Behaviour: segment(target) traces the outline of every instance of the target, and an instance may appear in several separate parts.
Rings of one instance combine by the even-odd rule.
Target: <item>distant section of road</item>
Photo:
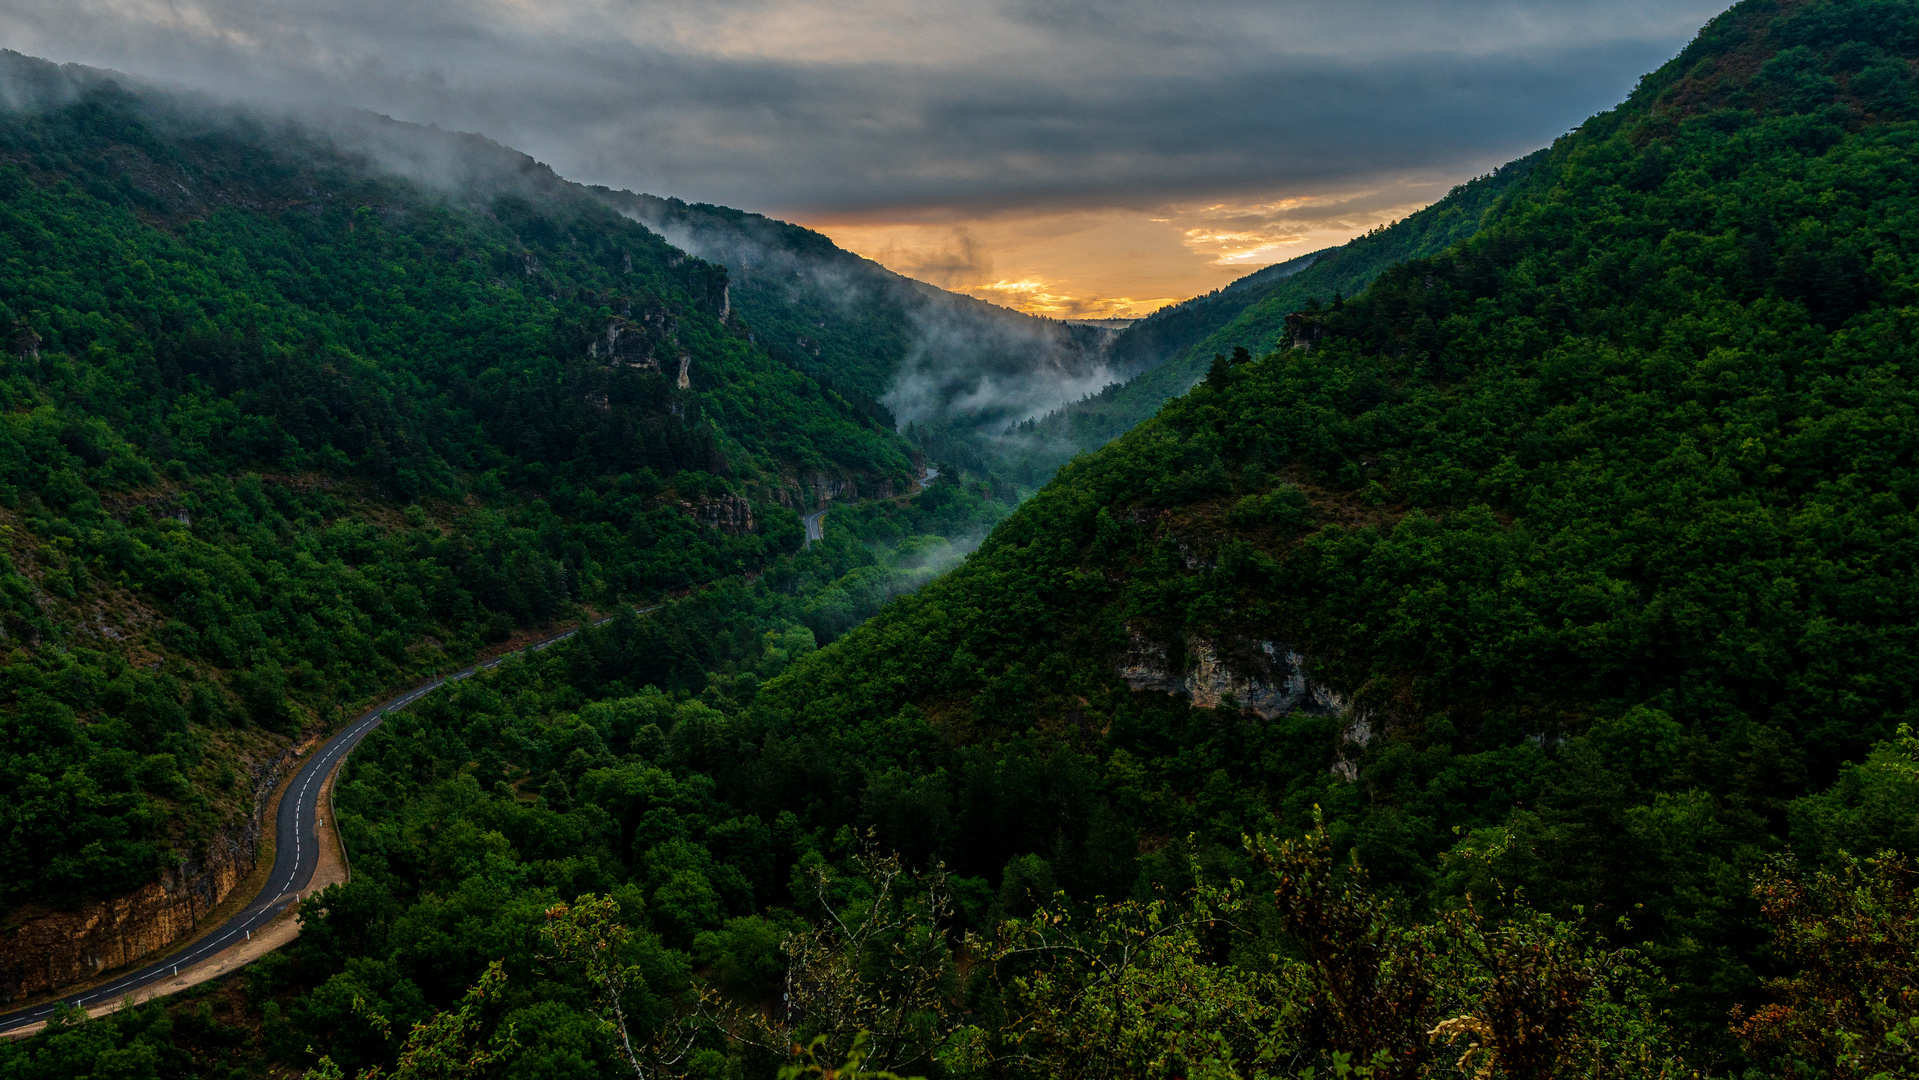
[[[320,848],[318,810],[325,776],[393,709],[402,708],[449,682],[455,682],[502,663],[511,653],[432,681],[376,706],[329,740],[295,774],[281,800],[275,823],[276,849],[273,867],[261,892],[247,906],[187,950],[102,984],[53,1001],[0,1015],[0,1034],[47,1020],[61,1003],[87,1008],[104,1004],[160,981],[244,943],[299,899],[312,878]],[[576,635],[578,628],[541,640],[530,647],[536,651]]]
[[[824,508],[804,516],[805,546],[809,548],[812,543],[823,540],[823,519],[828,509]],[[925,467],[920,482],[922,488],[930,484],[940,473],[937,469]]]
[[[334,736],[296,772],[280,804],[275,822],[276,858],[263,890],[242,910],[182,952],[97,986],[0,1016],[0,1034],[45,1022],[62,1003],[87,1008],[97,1007],[167,979],[249,941],[251,936],[299,901],[313,876],[320,844],[318,810],[325,776],[394,709],[402,708],[450,682],[456,682],[503,662],[511,653],[434,680],[376,706]],[[826,508],[804,516],[807,545],[823,539],[823,520]],[[578,628],[542,640],[530,646],[535,652],[576,635]],[[936,469],[926,468],[920,481],[923,488],[939,475]],[[596,620],[593,626],[609,622],[611,618]]]

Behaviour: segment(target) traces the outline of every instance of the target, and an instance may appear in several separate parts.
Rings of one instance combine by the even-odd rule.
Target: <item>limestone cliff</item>
[[[732,494],[723,494],[715,497],[703,500],[692,508],[695,519],[703,525],[714,528],[731,535],[742,535],[753,532],[756,527],[750,504],[744,497]]]
[[[1310,658],[1285,643],[1240,637],[1220,644],[1194,635],[1185,639],[1183,663],[1174,664],[1170,647],[1130,628],[1128,645],[1114,668],[1133,690],[1148,690],[1188,697],[1199,708],[1220,708],[1228,699],[1266,719],[1292,713],[1337,717],[1342,720],[1339,749],[1331,769],[1348,780],[1357,778],[1356,751],[1371,742],[1375,720],[1363,709],[1355,709],[1349,696],[1309,677]]]
[[[681,386],[685,385],[690,358],[680,350],[675,334],[679,320],[666,308],[657,304],[646,305],[636,311],[629,301],[620,301],[623,314],[613,317],[599,336],[588,344],[589,355],[608,367],[624,366],[636,369],[662,371],[661,355],[673,356]]]
[[[296,764],[302,746],[290,746],[277,756],[251,768],[252,808],[248,816],[217,831],[154,882],[130,894],[64,911],[11,913],[0,927],[0,1004],[50,992],[140,960],[191,934],[197,921],[218,906],[256,868],[269,822],[267,811],[273,793]]]
[[[1185,663],[1178,672],[1172,669],[1168,647],[1136,631],[1130,631],[1128,648],[1118,665],[1118,673],[1134,690],[1148,689],[1190,697],[1198,707],[1217,708],[1230,696],[1238,705],[1268,719],[1294,711],[1318,715],[1346,716],[1350,708],[1345,695],[1308,677],[1308,658],[1288,645],[1268,640],[1237,639],[1222,645],[1194,636],[1185,640]]]

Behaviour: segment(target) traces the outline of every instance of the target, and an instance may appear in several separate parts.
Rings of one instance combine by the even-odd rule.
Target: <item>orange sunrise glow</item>
[[[1139,208],[1009,211],[970,214],[958,210],[795,218],[797,222],[826,234],[838,244],[912,277],[1027,313],[1061,319],[1137,319],[1167,305],[1220,288],[1258,268],[1339,243],[1400,218],[1442,196],[1457,178],[1408,180],[1355,191],[1171,204]]]

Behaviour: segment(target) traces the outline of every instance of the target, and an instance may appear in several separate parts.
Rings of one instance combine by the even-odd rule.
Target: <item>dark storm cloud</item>
[[[1303,3],[1199,2],[830,3],[390,2],[363,0],[0,0],[0,43],[26,52],[155,76],[259,101],[345,104],[489,135],[537,156],[571,178],[756,208],[820,211],[922,206],[1142,205],[1239,190],[1328,189],[1415,170],[1474,170],[1538,146],[1624,95],[1636,78],[1674,53],[1717,5],[1574,0]]]

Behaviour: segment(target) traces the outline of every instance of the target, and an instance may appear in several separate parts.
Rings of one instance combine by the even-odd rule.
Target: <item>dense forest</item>
[[[1765,931],[1751,876],[1788,852],[1814,867],[1911,849],[1908,803],[1876,789],[1896,727],[1911,720],[1913,437],[1904,304],[1910,304],[1915,18],[1904,4],[1748,4],[1732,10],[1616,111],[1595,118],[1538,159],[1476,236],[1443,254],[1394,267],[1357,298],[1311,303],[1288,319],[1284,347],[1263,357],[1217,358],[1204,383],[1099,454],[1073,463],[952,576],[895,606],[761,695],[762,712],[794,722],[830,713],[867,724],[909,709],[969,733],[1049,729],[1100,758],[1107,785],[1145,784],[1143,833],[1242,873],[1241,833],[1296,828],[1317,803],[1341,845],[1416,908],[1442,910],[1494,879],[1563,918],[1577,913],[1655,961],[1672,988],[1661,999],[1705,1065],[1740,1060],[1728,1013],[1759,1008],[1784,959]],[[1198,732],[1131,720],[1143,695],[1120,675],[1216,697]],[[1254,696],[1278,702],[1294,684],[1303,707],[1263,717]]]
[[[39,105],[0,114],[0,325],[5,327],[0,424],[0,626],[10,650],[0,680],[0,905],[61,904],[126,892],[252,805],[235,771],[312,723],[333,723],[374,694],[555,621],[757,570],[801,543],[798,515],[830,483],[849,495],[907,492],[916,474],[911,448],[848,401],[751,342],[751,327],[726,312],[726,274],[555,179],[545,194],[428,191],[309,131],[10,55],[8,79],[37,93]]]
[[[1919,1033],[1919,737],[1915,737],[1919,417],[1913,398],[1919,11],[1894,0],[1744,0],[1612,110],[1488,181],[1476,221],[1436,251],[1415,223],[1367,287],[1301,294],[1253,347],[1219,351],[1199,384],[1013,509],[971,478],[833,513],[824,543],[733,553],[747,573],[513,660],[396,713],[344,766],[336,806],[354,877],[303,908],[298,942],[228,979],[94,1021],[67,1013],[34,1038],[0,1044],[0,1076],[747,1076],[812,1075],[1231,1077],[1910,1077]],[[715,421],[728,462],[780,458]],[[363,453],[327,475],[377,486]],[[487,513],[528,512],[504,480]],[[437,522],[424,498],[409,533],[429,539]],[[951,572],[970,530],[998,524]],[[90,733],[126,722],[98,705]]]
[[[916,281],[836,246],[828,237],[797,225],[726,207],[595,188],[595,194],[690,252],[728,267],[737,309],[754,325],[770,355],[806,372],[890,427],[897,426],[926,457],[1034,488],[1066,457],[1047,455],[1043,465],[1029,461],[1031,440],[1006,440],[1007,429],[1106,382],[1116,381],[1159,362],[1157,348],[1116,348],[1122,336],[1110,330],[1028,315]]]
[[[1185,393],[1206,376],[1213,355],[1231,355],[1237,348],[1263,354],[1282,342],[1286,317],[1312,299],[1356,295],[1386,270],[1409,259],[1434,255],[1474,234],[1502,206],[1501,196],[1526,175],[1540,155],[1534,154],[1453,189],[1446,197],[1392,225],[1379,227],[1347,243],[1257,271],[1216,292],[1165,308],[1126,328],[1110,346],[1116,370],[1131,376],[1084,398],[1015,425],[995,460],[999,471],[1023,484],[1038,486],[1075,454],[1097,449],[1152,416],[1164,403]]]

